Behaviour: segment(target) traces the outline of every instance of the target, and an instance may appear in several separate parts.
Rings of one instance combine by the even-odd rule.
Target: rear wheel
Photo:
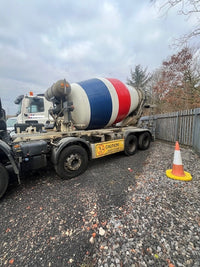
[[[137,138],[135,135],[131,134],[132,135],[128,135],[125,140],[125,145],[124,150],[125,154],[129,156],[135,154],[137,150],[138,143]]]
[[[56,167],[56,171],[61,178],[65,179],[69,179],[77,176],[81,174],[87,169],[88,163],[88,155],[86,151],[83,147],[77,145],[73,145],[73,146],[66,147],[61,153],[59,158],[58,163]]]
[[[7,171],[5,167],[1,164],[0,165],[0,199],[3,196],[6,191],[8,186],[9,176]]]
[[[146,132],[142,133],[139,137],[139,142],[138,140],[139,148],[139,149],[144,150],[148,149],[150,145],[151,140],[151,136],[150,136],[149,132]]]

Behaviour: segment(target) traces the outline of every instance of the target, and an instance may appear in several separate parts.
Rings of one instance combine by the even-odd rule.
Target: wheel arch
[[[56,147],[54,147],[52,151],[51,160],[55,166],[58,162],[59,156],[62,151],[67,147],[71,146],[72,145],[78,145],[83,147],[86,151],[88,155],[88,159],[91,160],[92,156],[92,154],[90,146],[88,142],[83,139],[75,137],[67,137],[62,139],[57,143]]]
[[[19,168],[18,168],[13,156],[11,147],[6,143],[4,141],[0,140],[0,162],[4,165],[5,162],[10,162],[15,173],[16,174],[19,176]]]

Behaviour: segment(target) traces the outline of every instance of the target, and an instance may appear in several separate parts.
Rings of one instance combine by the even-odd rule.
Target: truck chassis
[[[20,183],[21,174],[28,170],[32,170],[44,167],[46,166],[48,161],[52,161],[57,174],[64,179],[69,179],[77,176],[86,171],[88,164],[90,160],[123,151],[128,156],[134,155],[138,148],[144,150],[148,148],[152,138],[149,130],[130,126],[125,127],[114,127],[105,129],[89,130],[79,130],[62,132],[50,131],[42,133],[35,132],[32,127],[31,132],[18,134],[10,139],[7,137],[0,141],[0,197],[3,196],[7,189],[9,181],[9,177],[7,167],[11,166],[18,179],[18,183]]]

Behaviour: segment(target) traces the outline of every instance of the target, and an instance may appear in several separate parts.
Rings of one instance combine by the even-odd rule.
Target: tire
[[[136,136],[132,134],[130,135],[128,135],[125,140],[125,145],[124,150],[125,154],[129,156],[135,154],[137,150],[138,145],[138,141]]]
[[[151,139],[151,137],[149,133],[147,132],[142,133],[139,137],[139,142],[138,140],[139,148],[139,149],[144,150],[148,149],[150,145]]]
[[[0,198],[4,195],[7,189],[9,180],[9,176],[7,171],[5,167],[0,163]]]
[[[61,153],[59,157],[57,166],[56,167],[56,171],[59,176],[64,179],[69,179],[77,176],[83,173],[87,169],[88,163],[88,155],[85,149],[82,147],[78,145],[71,145],[73,146],[66,147]]]

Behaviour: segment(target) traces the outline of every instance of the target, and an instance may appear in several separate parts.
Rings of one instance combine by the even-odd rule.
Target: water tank
[[[93,79],[87,80],[80,82],[71,84],[71,93],[69,96],[69,100],[73,101],[74,109],[71,114],[73,120],[79,129],[98,129],[107,127],[117,123],[121,121],[129,115],[133,111],[138,107],[140,99],[138,91],[134,88],[126,85],[117,79],[109,78],[95,78]]]

